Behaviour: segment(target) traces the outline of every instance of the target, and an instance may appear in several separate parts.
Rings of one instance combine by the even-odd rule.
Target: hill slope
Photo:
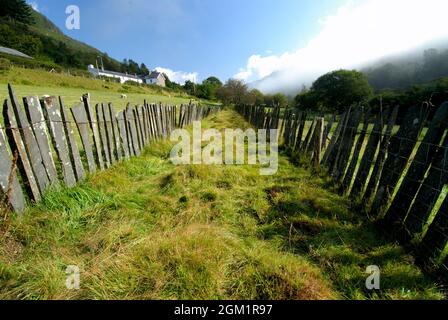
[[[35,58],[35,63],[30,63],[30,67],[34,67],[37,61],[42,66],[47,66],[56,68],[60,67],[83,70],[86,70],[87,65],[94,63],[98,56],[102,56],[105,68],[115,71],[122,71],[124,66],[116,60],[109,57],[108,55],[93,47],[72,38],[66,35],[53,23],[41,13],[32,10],[32,17],[34,21],[29,26],[16,22],[12,21],[6,17],[0,19],[0,45],[18,50]]]

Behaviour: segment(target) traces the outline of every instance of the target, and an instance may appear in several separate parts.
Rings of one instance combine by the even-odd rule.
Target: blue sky
[[[308,85],[317,77],[326,72],[342,68],[354,68],[388,55],[398,54],[432,41],[447,38],[446,16],[448,1],[442,0],[209,0],[27,0],[38,10],[49,18],[68,35],[91,45],[119,60],[130,58],[138,62],[144,62],[149,68],[163,70],[173,80],[181,83],[186,79],[196,79],[200,81],[212,75],[217,76],[224,81],[231,77],[241,79],[265,92],[296,91],[303,85]],[[65,28],[66,15],[65,10],[68,5],[78,5],[81,17],[81,29],[70,31]]]
[[[319,19],[333,12],[345,1],[340,0],[153,0],[35,0],[29,2],[37,5],[37,9],[48,17],[69,36],[90,44],[118,59],[131,58],[140,62],[144,62],[151,68],[162,67],[185,72],[197,72],[200,80],[210,75],[215,75],[224,80],[232,76],[245,66],[248,57],[255,53],[266,54],[278,54],[288,50],[294,50],[306,44],[320,29]],[[79,6],[81,17],[81,29],[70,31],[65,28],[65,7],[73,4]]]

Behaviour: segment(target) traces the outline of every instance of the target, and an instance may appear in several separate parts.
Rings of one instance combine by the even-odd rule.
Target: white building
[[[122,73],[111,71],[104,70],[96,68],[92,65],[88,65],[88,70],[93,76],[98,77],[102,76],[117,79],[119,79],[120,83],[124,83],[128,81],[131,81],[136,82],[142,84],[143,80],[139,77],[135,75],[124,74]]]
[[[143,78],[144,83],[152,85],[157,85],[163,87],[167,86],[166,85],[166,79],[164,74],[156,71],[152,71],[150,74],[144,77]]]

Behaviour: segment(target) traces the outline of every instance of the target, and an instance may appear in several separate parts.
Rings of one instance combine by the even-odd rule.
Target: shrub
[[[11,61],[5,58],[1,58],[0,56],[0,70],[8,70],[10,69],[12,64],[11,65]]]

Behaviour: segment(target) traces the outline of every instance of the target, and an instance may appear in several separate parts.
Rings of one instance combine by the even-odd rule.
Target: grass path
[[[49,192],[42,203],[28,210],[22,219],[12,218],[2,224],[0,240],[0,298],[55,299],[383,299],[439,299],[443,297],[438,288],[413,265],[413,259],[399,247],[383,240],[359,214],[348,209],[348,201],[329,190],[329,181],[323,173],[314,173],[307,168],[294,166],[286,156],[281,156],[278,175],[261,177],[257,166],[173,166],[168,159],[171,144],[166,142],[152,145],[139,157],[92,176],[84,183],[74,188]],[[233,111],[226,110],[204,121],[203,127],[226,128],[247,126],[243,119]],[[371,264],[381,267],[381,291],[373,293],[365,289],[365,268]],[[81,271],[81,289],[73,291],[65,289],[66,269],[67,265],[78,265]]]

